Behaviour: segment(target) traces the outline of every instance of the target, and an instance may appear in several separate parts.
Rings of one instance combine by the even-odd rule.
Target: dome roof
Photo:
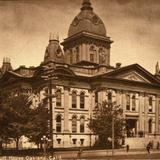
[[[73,36],[73,35],[81,32],[84,31],[95,34],[103,36],[106,36],[106,31],[105,26],[102,20],[93,12],[93,7],[92,9],[91,4],[89,0],[83,0],[82,9],[81,7],[81,12],[75,17],[70,26],[68,33],[68,37]]]

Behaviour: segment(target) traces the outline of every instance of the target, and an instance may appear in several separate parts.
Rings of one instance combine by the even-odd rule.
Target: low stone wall
[[[140,138],[134,137],[136,138],[126,138],[125,141],[126,146],[128,144],[129,145],[131,149],[146,148],[147,145],[150,141],[153,145],[153,148],[157,148],[157,143],[159,142],[160,144],[160,137],[144,137]]]

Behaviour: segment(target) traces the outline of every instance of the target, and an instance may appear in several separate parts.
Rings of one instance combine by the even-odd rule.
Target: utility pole
[[[51,148],[53,148],[53,108],[52,95],[52,80],[53,79],[49,78],[49,106],[50,120],[50,134],[51,144]]]
[[[48,106],[49,110],[49,117],[50,115],[49,120],[50,124],[49,125],[49,132],[51,143],[50,147],[52,148],[54,147],[53,144],[54,144],[53,139],[53,111],[54,113],[53,106],[53,100],[52,102],[53,97],[55,97],[55,95],[53,95],[52,91],[52,87],[53,85],[52,80],[56,80],[59,78],[54,75],[52,70],[51,69],[49,70],[48,68],[44,68],[47,69],[44,71],[48,71],[48,70],[50,71],[46,77],[45,75],[40,77],[42,78],[47,81],[48,81],[48,93],[49,107]]]
[[[48,93],[49,107],[48,105],[49,113],[49,117],[50,115],[49,120],[50,124],[49,125],[49,132],[51,144],[50,146],[53,150],[54,145],[53,132],[53,123],[54,117],[53,119],[54,110],[53,101],[52,101],[54,96],[55,97],[57,96],[53,95],[52,90],[53,84],[53,80],[57,80],[58,78],[55,74],[54,72],[55,68],[56,67],[51,67],[51,68],[47,66],[44,66],[42,67],[43,69],[44,74],[40,77],[42,78],[48,82]]]

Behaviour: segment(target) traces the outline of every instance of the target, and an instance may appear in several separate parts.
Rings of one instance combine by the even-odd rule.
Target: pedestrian
[[[158,140],[157,145],[157,150],[159,150],[160,144]]]
[[[126,148],[127,154],[129,151],[129,145],[127,143]]]
[[[148,143],[146,148],[148,153],[149,154],[150,154],[150,150],[151,146],[150,148],[150,143]]]
[[[83,151],[81,147],[79,151],[78,150],[77,158],[81,158],[81,155]]]

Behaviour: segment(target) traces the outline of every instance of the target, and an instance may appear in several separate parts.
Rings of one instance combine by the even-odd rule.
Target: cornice
[[[63,45],[66,49],[66,45],[68,49],[68,46],[74,46],[85,42],[86,43],[95,43],[97,44],[107,46],[105,47],[110,48],[110,44],[114,42],[110,40],[110,37],[106,37],[92,34],[87,32],[83,32],[79,33],[73,36],[69,37],[63,40],[65,41],[60,44]]]

